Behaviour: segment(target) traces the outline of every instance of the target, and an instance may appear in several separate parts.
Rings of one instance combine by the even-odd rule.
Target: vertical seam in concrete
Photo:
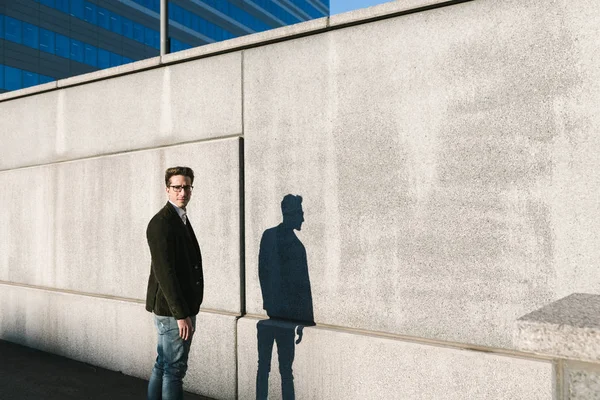
[[[240,240],[239,244],[240,250],[240,315],[243,316],[246,314],[246,301],[245,297],[246,293],[245,276],[245,190],[244,167],[244,139],[239,137],[239,215],[240,223],[239,230]]]
[[[244,122],[245,118],[244,105],[244,50],[241,53],[241,88],[241,125],[242,131],[239,140],[239,205],[240,225],[239,229],[240,233],[240,308],[241,316],[246,315],[245,286],[245,158],[244,139],[245,129]]]
[[[554,364],[555,386],[554,391],[555,389],[555,397],[554,395],[555,400],[563,400],[567,399],[567,387],[565,379],[565,364],[563,360],[559,359]]]
[[[239,166],[239,216],[240,224],[239,228],[240,240],[239,244],[240,252],[240,317],[236,318],[234,331],[235,353],[235,399],[239,398],[239,366],[238,327],[239,319],[246,314],[246,303],[245,298],[246,294],[245,273],[245,173],[244,142],[245,128],[244,91],[244,51],[240,51],[241,57],[240,62],[241,68],[240,72],[241,110],[241,136],[238,140],[239,146],[239,156],[238,160]]]

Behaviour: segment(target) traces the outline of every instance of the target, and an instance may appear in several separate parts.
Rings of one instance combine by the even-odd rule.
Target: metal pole
[[[168,0],[160,0],[160,55],[163,56],[170,53],[170,44],[168,30],[169,26],[168,25]]]

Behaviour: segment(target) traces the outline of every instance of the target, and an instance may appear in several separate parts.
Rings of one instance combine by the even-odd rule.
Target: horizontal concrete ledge
[[[166,149],[193,144],[200,143],[216,142],[225,140],[238,139],[243,138],[243,134],[228,135],[181,142],[167,144],[149,147],[143,147],[134,149],[98,154],[91,156],[81,157],[50,162],[20,166],[14,168],[0,169],[0,173],[31,168],[63,164],[96,159],[107,157],[118,156],[126,154],[130,154],[148,151],[153,151],[161,149]]]
[[[8,92],[0,94],[0,102],[30,95],[48,91],[55,90],[58,86],[57,80],[52,82],[50,82],[18,90]]]
[[[575,293],[545,306],[518,319],[515,334],[515,344],[520,350],[532,352],[536,354],[585,362],[600,362],[600,295]]]
[[[198,59],[275,43],[346,27],[428,10],[469,2],[475,0],[452,0],[448,1],[430,0],[398,0],[371,7],[309,21],[214,43],[162,56],[155,57],[115,67],[63,79],[57,81],[5,93],[0,95],[0,102],[54,90],[83,84],[138,72],[166,65]]]
[[[141,304],[145,304],[145,300],[139,299],[115,296],[80,291],[68,290],[64,289],[18,283],[5,281],[0,280],[0,286],[18,287],[23,288],[62,294],[105,299],[128,303]],[[201,308],[201,312],[232,317],[240,317],[241,314],[221,310]]]
[[[378,331],[373,331],[319,323],[314,326],[308,328],[312,329],[314,328],[339,332],[343,332],[363,336],[394,340],[438,347],[450,348],[450,349],[471,351],[480,352],[531,360],[549,361],[554,358],[546,355],[523,351],[517,351],[508,349],[467,344],[466,343],[454,342],[404,335],[390,333]],[[265,316],[253,314],[246,314],[242,316],[243,319],[266,320]]]
[[[445,1],[433,0],[402,0],[398,1],[393,1],[370,7],[339,14],[329,17],[329,28],[341,28],[346,26],[360,24],[416,12],[426,11],[432,9],[444,7],[461,3],[473,1],[475,0],[449,0]]]

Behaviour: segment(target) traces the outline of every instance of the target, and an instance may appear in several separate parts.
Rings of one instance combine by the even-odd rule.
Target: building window
[[[22,71],[23,87],[24,88],[34,86],[39,84],[39,76],[37,73],[26,71]]]
[[[23,22],[23,44],[29,47],[37,49],[39,48],[39,31],[38,27],[28,23]]]
[[[110,56],[109,52],[103,49],[98,49],[98,68],[102,69],[111,67],[110,66]]]
[[[55,37],[56,39],[56,52],[55,54],[60,57],[69,58],[70,52],[70,43],[69,39],[65,36],[58,34],[57,33]]]
[[[84,19],[84,1],[82,0],[70,0],[70,14],[80,19]]]
[[[21,75],[21,70],[8,66],[4,66],[4,74],[5,86],[4,84],[6,90],[17,90],[22,88]]]
[[[132,21],[127,18],[123,17],[122,20],[122,32],[124,36],[128,38],[133,39],[133,25]]]
[[[21,23],[20,21],[10,17],[5,17],[5,39],[11,41],[18,43],[22,43],[21,27]]]
[[[91,45],[87,44],[85,44],[84,49],[84,62],[89,65],[96,67],[97,65],[97,48]]]
[[[70,58],[75,61],[77,61],[83,63],[84,61],[83,43],[80,41],[73,39],[71,39],[71,45]]]
[[[114,53],[110,53],[110,66],[113,67],[118,66],[122,64],[122,56],[119,55]]]
[[[88,2],[86,2],[85,5],[84,15],[84,19],[85,21],[95,25],[97,24],[97,12],[96,5]]]
[[[98,26],[107,30],[110,30],[110,26],[109,13],[108,11],[100,7],[97,7],[97,14]]]
[[[118,14],[111,13],[110,16],[110,30],[115,33],[121,35],[122,31],[122,25],[121,18]]]
[[[55,36],[54,32],[49,31],[45,29],[40,28],[40,42],[39,46],[40,50],[53,54],[55,53]]]

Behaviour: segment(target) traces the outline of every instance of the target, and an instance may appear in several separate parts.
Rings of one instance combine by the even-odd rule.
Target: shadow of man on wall
[[[256,400],[268,399],[268,385],[273,346],[276,342],[283,400],[295,400],[295,395],[292,368],[296,347],[302,340],[304,326],[314,326],[313,303],[305,248],[293,230],[300,230],[305,217],[302,208],[302,197],[289,194],[283,198],[281,204],[283,222],[277,226],[266,230],[262,236],[259,253],[259,277],[263,300],[263,307],[270,319],[257,322],[258,356],[258,367],[256,383]]]

